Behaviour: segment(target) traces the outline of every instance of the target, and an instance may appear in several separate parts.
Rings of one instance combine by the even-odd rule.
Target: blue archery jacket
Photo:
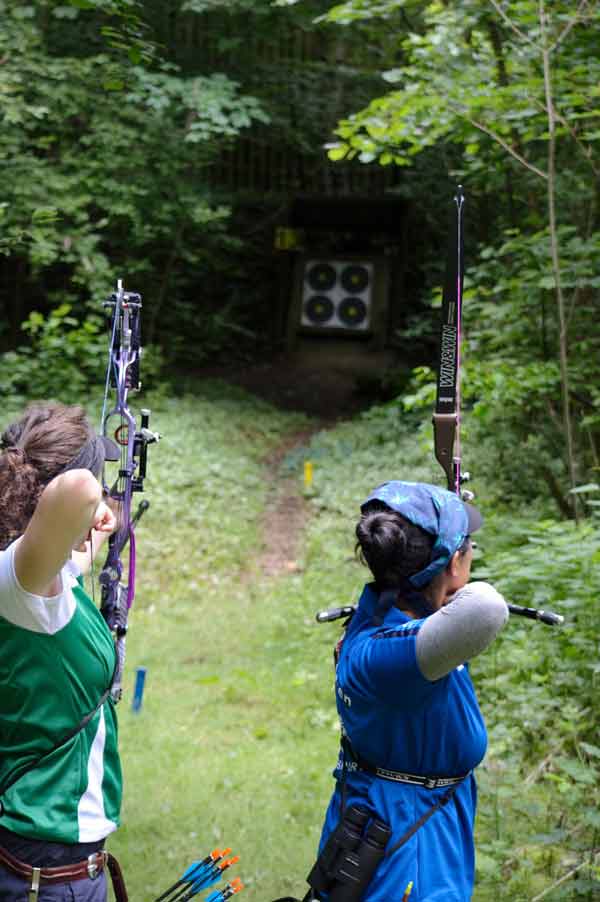
[[[336,671],[336,702],[343,730],[357,755],[374,766],[424,776],[453,777],[468,773],[484,758],[487,742],[485,726],[466,663],[439,680],[430,683],[421,673],[416,659],[416,639],[423,620],[413,620],[395,607],[388,612],[382,626],[373,625],[373,615],[378,596],[371,585],[366,585],[341,645]],[[459,787],[450,802],[430,818],[405,845],[381,862],[364,897],[364,902],[399,902],[411,880],[414,884],[409,902],[467,902],[471,897],[474,878],[473,828],[476,805],[476,784],[471,775]],[[392,828],[388,849],[447,791],[389,781],[350,767],[346,774],[346,806],[361,805]],[[320,848],[340,820],[340,785],[338,781],[326,815]],[[342,776],[341,759],[333,775],[340,781]]]

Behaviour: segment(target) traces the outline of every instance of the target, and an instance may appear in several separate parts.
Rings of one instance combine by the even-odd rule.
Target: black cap
[[[121,454],[119,447],[114,441],[106,436],[101,436],[96,434],[91,437],[80,449],[76,456],[69,461],[63,468],[61,472],[65,472],[74,469],[87,469],[97,476],[99,475],[106,460],[111,461],[116,461],[120,460]]]
[[[483,523],[483,518],[479,510],[469,503],[462,501],[467,514],[468,520],[468,527],[469,535],[480,529]]]

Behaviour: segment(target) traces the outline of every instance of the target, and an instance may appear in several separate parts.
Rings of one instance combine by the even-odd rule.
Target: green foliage
[[[240,96],[239,85],[220,73],[205,77],[183,79],[179,76],[164,72],[152,73],[140,68],[133,70],[136,77],[136,87],[128,93],[126,99],[136,107],[140,106],[150,113],[178,113],[183,140],[196,144],[222,138],[236,137],[241,129],[249,127],[254,120],[265,123],[270,120],[254,96]]]
[[[381,64],[381,77],[394,88],[340,122],[337,133],[341,140],[329,146],[330,158],[413,168],[419,155],[436,149],[445,154],[454,145],[461,154],[454,172],[456,180],[467,181],[467,261],[475,259],[476,240],[480,242],[479,257],[470,269],[465,298],[467,348],[463,392],[478,420],[478,436],[489,448],[486,472],[498,474],[499,489],[514,494],[515,484],[532,499],[549,491],[562,515],[571,516],[571,500],[566,487],[572,479],[565,441],[565,386],[569,380],[568,402],[575,444],[574,479],[582,484],[592,479],[598,464],[600,442],[598,380],[597,298],[600,281],[594,269],[600,238],[595,186],[600,168],[598,151],[598,19],[586,4],[554,3],[542,14],[543,5],[528,1],[484,5],[468,0],[458,3],[351,0],[331,8],[325,20],[339,25],[378,28],[381,35],[395,22],[401,35],[393,68]],[[557,127],[556,144],[549,153],[549,102]],[[551,199],[557,203],[559,222],[550,233],[548,205]],[[566,308],[562,326],[558,308],[557,267]],[[547,82],[543,63],[546,50],[549,62]]]
[[[8,217],[9,202],[0,202],[0,254],[7,256],[29,242],[31,257],[37,262],[41,262],[43,258],[43,247],[58,219],[57,211],[54,207],[32,209],[30,222],[19,224],[15,222],[9,225],[4,222]]]
[[[45,398],[58,398],[65,403],[74,403],[81,400],[94,382],[98,388],[98,360],[102,360],[106,352],[107,340],[99,317],[89,317],[82,322],[70,313],[72,309],[68,303],[55,308],[46,318],[37,312],[32,312],[21,328],[29,337],[29,343],[14,351],[10,351],[0,355],[0,392],[4,395],[16,394],[24,399]]]
[[[414,155],[444,139],[465,144],[467,165],[474,163],[484,146],[486,156],[495,155],[490,140],[543,176],[543,150],[548,128],[541,58],[541,42],[537,4],[526,2],[508,4],[508,24],[490,7],[471,0],[452,5],[440,2],[422,3],[398,3],[393,0],[360,0],[334,7],[327,19],[341,24],[378,18],[387,29],[389,17],[411,14],[410,27],[401,39],[400,65],[382,72],[385,81],[399,87],[341,122],[338,131],[341,141],[329,152],[336,159],[358,156],[364,163],[376,159],[383,164],[410,165]],[[596,155],[591,144],[598,137],[597,88],[599,71],[593,36],[567,26],[580,19],[570,3],[553,4],[549,44],[561,42],[553,73],[563,134],[572,148],[591,159]],[[590,14],[589,31],[594,32],[594,18]]]
[[[532,498],[549,490],[559,506],[565,512],[564,497],[559,487],[565,480],[562,446],[561,385],[556,350],[558,343],[558,328],[553,312],[553,281],[550,269],[549,237],[546,231],[527,234],[511,229],[500,246],[481,248],[478,265],[471,269],[465,296],[467,348],[464,393],[485,434],[490,436],[487,470],[505,491],[514,492],[515,479],[521,492]],[[600,339],[590,326],[595,316],[595,298],[600,282],[592,262],[600,247],[600,231],[583,240],[572,227],[562,227],[559,232],[563,254],[563,286],[573,294],[570,307],[571,401],[580,456],[580,477],[593,472],[600,435],[599,355]],[[523,452],[514,460],[515,442]]]
[[[105,323],[99,315],[90,314],[81,319],[74,315],[71,305],[65,303],[52,310],[46,317],[33,311],[21,327],[30,340],[16,350],[0,354],[0,394],[7,396],[14,395],[25,400],[48,398],[58,398],[64,403],[81,403],[82,399],[103,388],[107,359],[108,338]],[[156,381],[161,365],[160,352],[155,348],[145,346],[143,368],[144,382],[149,388]]]
[[[594,624],[598,616],[596,576],[600,553],[597,528],[580,528],[552,521],[528,522],[523,516],[513,525],[496,516],[486,524],[486,545],[496,545],[477,574],[492,579],[505,596],[519,603],[555,610],[565,615],[566,625],[559,630],[528,629],[528,624],[511,623],[494,648],[492,664],[476,663],[476,678],[491,708],[488,718],[491,752],[480,781],[485,791],[501,797],[500,809],[489,805],[482,811],[482,826],[487,837],[480,848],[485,855],[506,860],[501,872],[491,867],[484,877],[483,887],[500,883],[508,898],[530,898],[534,889],[545,886],[535,870],[545,867],[565,872],[584,860],[594,844],[597,827],[594,811],[600,764],[597,745],[597,715],[593,699],[598,690],[598,643]],[[574,886],[569,882],[566,894],[555,898],[592,898],[597,885],[592,878]]]
[[[217,11],[235,12],[244,11],[254,11],[261,4],[257,4],[256,0],[185,0],[181,11],[202,14]]]
[[[265,210],[263,200],[233,221],[230,214],[237,193],[222,186],[229,153],[240,136],[265,149],[264,156],[280,161],[301,151],[309,165],[322,166],[323,146],[350,92],[361,104],[368,95],[371,77],[344,66],[336,76],[345,82],[342,92],[329,92],[332,73],[339,69],[328,42],[319,39],[320,52],[301,62],[294,49],[307,31],[315,31],[310,19],[323,8],[320,0],[312,0],[297,11],[274,9],[270,0],[174,3],[167,16],[163,3],[122,0],[47,0],[39,5],[0,0],[3,28],[0,37],[0,157],[7,173],[0,198],[0,251],[9,257],[1,265],[8,317],[0,335],[3,347],[15,347],[21,322],[34,310],[47,312],[62,303],[95,305],[119,277],[145,297],[148,338],[161,346],[169,364],[182,368],[196,365],[227,347],[229,358],[263,348],[269,331],[256,343],[256,323],[272,313],[275,291],[272,275],[272,223],[282,208],[280,196]],[[34,221],[44,209],[54,209],[54,221]],[[259,283],[268,264],[267,290]]]
[[[0,35],[0,54],[4,61],[0,73],[0,155],[10,176],[3,181],[0,250],[12,256],[5,264],[5,283],[14,283],[19,296],[27,284],[29,294],[52,306],[66,302],[75,305],[105,296],[118,275],[126,278],[126,284],[142,292],[151,284],[154,309],[150,318],[150,341],[159,335],[168,354],[170,337],[176,342],[178,317],[171,317],[169,330],[158,329],[176,272],[181,282],[183,271],[219,272],[233,246],[225,230],[229,209],[211,198],[204,175],[224,146],[255,121],[265,123],[268,117],[255,97],[241,93],[237,84],[223,74],[198,77],[184,76],[176,65],[155,59],[150,69],[148,54],[138,51],[135,64],[129,52],[135,45],[120,30],[132,27],[140,9],[133,4],[90,3],[75,7],[49,7],[63,17],[60,41],[68,46],[68,28],[82,28],[84,18],[116,23],[106,38],[109,47],[62,55],[46,45],[43,24],[12,0],[3,0],[0,9],[5,24]],[[184,287],[188,297],[198,290],[188,275]],[[118,17],[121,8],[130,10],[134,19]],[[64,18],[68,9],[77,9],[75,25],[70,14]]]

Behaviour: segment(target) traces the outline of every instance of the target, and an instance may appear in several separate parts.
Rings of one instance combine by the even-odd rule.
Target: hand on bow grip
[[[117,528],[118,522],[118,511],[115,510],[112,503],[107,500],[102,500],[98,505],[94,514],[93,524],[91,528],[96,531],[110,535]]]
[[[92,548],[103,540],[98,540],[94,543],[92,535],[92,530],[101,533],[105,537],[113,533],[118,526],[118,522],[114,512],[105,500],[101,500],[98,504],[94,512],[92,522],[88,532],[83,535],[73,546],[73,551],[84,552],[88,551],[88,543],[91,543]]]

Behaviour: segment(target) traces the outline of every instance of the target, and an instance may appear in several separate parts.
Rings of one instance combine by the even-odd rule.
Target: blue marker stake
[[[132,713],[139,713],[142,706],[145,681],[147,669],[144,667],[136,667],[136,677],[133,700],[132,701]]]

